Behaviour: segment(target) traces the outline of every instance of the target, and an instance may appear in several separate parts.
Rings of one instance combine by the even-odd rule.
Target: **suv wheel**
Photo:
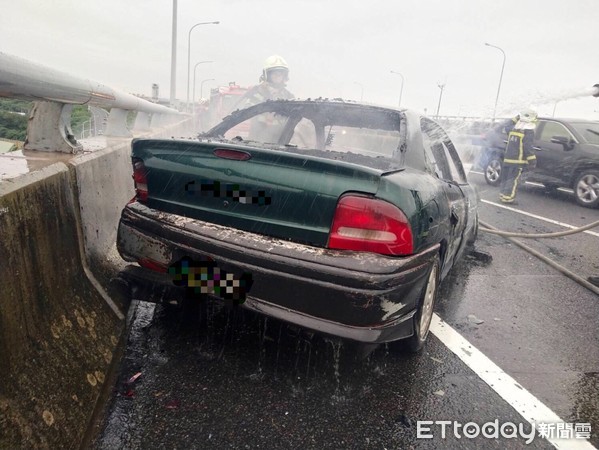
[[[573,187],[576,199],[579,204],[585,207],[593,208],[599,206],[599,171],[591,170],[585,170],[578,177]]]
[[[498,186],[501,182],[502,162],[497,155],[493,155],[489,160],[486,165],[484,171],[485,179],[488,185],[494,186]]]

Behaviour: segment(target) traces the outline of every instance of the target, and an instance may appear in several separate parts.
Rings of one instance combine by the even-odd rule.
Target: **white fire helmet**
[[[537,121],[538,117],[538,116],[537,112],[531,109],[524,109],[524,110],[520,112],[520,115],[519,120],[526,123],[533,123]]]
[[[263,68],[263,72],[262,77],[264,80],[268,80],[268,74],[272,71],[282,71],[284,74],[284,82],[288,81],[288,77],[289,67],[286,61],[281,56],[277,55],[272,55],[266,59]]]

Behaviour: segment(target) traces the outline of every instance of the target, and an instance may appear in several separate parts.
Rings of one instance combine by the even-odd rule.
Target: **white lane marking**
[[[545,188],[546,187],[544,184],[535,182],[527,181],[525,181],[525,184],[537,187]],[[571,189],[559,187],[557,190],[568,193],[572,194],[575,192]]]
[[[430,330],[444,345],[456,355],[503,399],[511,406],[527,421],[533,426],[537,423],[564,423],[562,419],[488,358],[435,313],[432,319]],[[584,439],[572,439],[566,440],[549,438],[548,441],[555,447],[559,449],[597,449],[590,442]]]
[[[480,201],[491,205],[505,209],[533,218],[557,225],[567,228],[574,229],[579,227],[575,226],[565,223],[557,221],[541,216],[537,215],[521,210],[494,202],[482,199]],[[599,237],[599,233],[588,230],[583,231],[583,232],[594,236]]]

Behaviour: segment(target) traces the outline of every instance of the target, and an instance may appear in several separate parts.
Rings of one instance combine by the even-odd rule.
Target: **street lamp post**
[[[170,92],[170,104],[171,108],[174,105],[176,97],[176,58],[177,36],[177,0],[173,0],[172,25],[172,37],[171,60],[171,69]]]
[[[391,70],[390,72],[393,74],[399,75],[401,78],[401,85],[399,99],[398,104],[398,108],[401,107],[401,103],[403,90],[404,82],[404,78],[402,74],[398,72]]]
[[[495,48],[501,51],[503,55],[503,61],[500,76],[499,83],[497,91],[495,103],[493,115],[493,123],[495,122],[497,106],[501,87],[502,80],[505,64],[506,59],[506,55],[503,49],[497,46],[489,44],[490,43],[485,43],[485,46],[487,46]]]
[[[211,63],[215,61],[210,60],[208,61],[201,61],[195,64],[194,69],[193,85],[193,89],[192,92],[193,92],[191,100],[192,106],[193,108],[193,105],[196,99],[195,95],[196,81],[196,70],[198,65],[205,63]]]
[[[205,82],[210,81],[214,81],[215,79],[211,78],[213,79],[206,79],[201,81],[200,96],[202,99],[203,97],[203,86]]]
[[[205,22],[197,23],[190,28],[188,34],[188,40],[187,75],[187,98],[186,103],[188,109],[189,107],[189,95],[190,73],[190,53],[191,37],[191,33],[194,28],[201,25],[212,24],[218,24],[221,22],[217,21],[213,21],[215,22]]]
[[[353,82],[361,87],[361,94],[360,101],[363,101],[363,95],[364,89],[362,84],[358,82],[355,81]]]
[[[442,96],[445,85],[446,84],[438,84],[438,86],[440,89],[440,93],[437,110],[436,113],[436,119],[438,119]]]

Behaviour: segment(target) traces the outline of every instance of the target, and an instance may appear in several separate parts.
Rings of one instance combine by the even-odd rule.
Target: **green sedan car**
[[[132,159],[136,196],[123,210],[119,226],[117,247],[124,260],[139,263],[138,275],[157,284],[175,286],[182,294],[200,301],[210,297],[322,333],[366,344],[377,344],[400,340],[407,349],[418,352],[426,341],[440,282],[475,238],[478,230],[477,195],[468,183],[456,149],[442,128],[430,119],[411,111],[350,102],[319,100],[268,101],[233,113],[197,140],[165,140],[137,139],[132,142]]]

